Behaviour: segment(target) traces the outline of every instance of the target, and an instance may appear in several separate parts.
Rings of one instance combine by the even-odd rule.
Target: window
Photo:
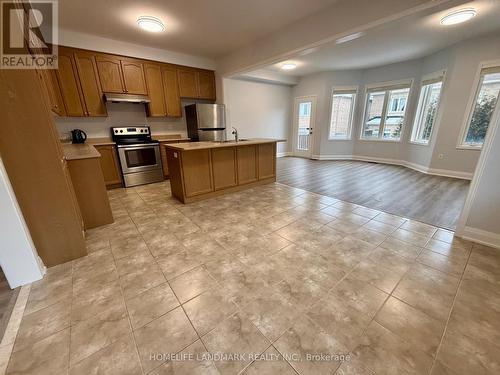
[[[466,128],[462,139],[461,146],[481,148],[483,144],[491,119],[493,113],[497,104],[500,91],[500,67],[484,68],[480,75],[479,85],[474,100],[474,104],[468,119]]]
[[[332,96],[330,126],[329,139],[350,139],[356,95],[356,90],[334,90]]]
[[[443,77],[441,75],[440,77],[423,81],[422,85],[411,137],[411,142],[428,145],[429,143],[435,121],[441,93]]]
[[[399,141],[400,139],[405,117],[407,103],[410,90],[410,83],[406,84],[377,88],[367,90],[364,123],[361,138],[371,140],[386,140]]]
[[[311,107],[311,102],[304,102],[299,104],[299,116],[304,117],[310,117]]]

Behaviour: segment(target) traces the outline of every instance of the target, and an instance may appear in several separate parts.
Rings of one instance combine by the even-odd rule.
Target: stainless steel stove
[[[113,141],[117,144],[118,153],[125,187],[135,186],[150,183],[162,181],[164,180],[159,146],[159,142],[152,139],[149,126],[133,126],[129,127],[115,127],[111,128],[112,136]]]

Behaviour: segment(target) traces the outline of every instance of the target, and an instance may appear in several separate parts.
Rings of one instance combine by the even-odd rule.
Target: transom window
[[[439,104],[443,81],[443,75],[432,79],[424,80],[422,83],[419,100],[412,131],[411,142],[427,145],[429,143],[433,128],[435,123],[437,111]]]
[[[350,139],[356,98],[356,89],[350,89],[348,90],[334,90],[332,94],[331,111],[329,137],[330,140],[341,139]]]
[[[361,138],[371,140],[387,140],[400,141],[405,118],[406,110],[406,102],[407,104],[411,84],[409,83],[398,85],[372,88],[367,90],[364,120]]]
[[[481,71],[479,83],[475,96],[472,109],[469,115],[466,128],[462,135],[461,146],[465,147],[482,148],[490,122],[498,101],[500,90],[500,66],[494,67],[486,68]]]

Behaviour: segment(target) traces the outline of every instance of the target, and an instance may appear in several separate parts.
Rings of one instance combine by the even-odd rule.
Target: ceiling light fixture
[[[446,26],[453,25],[468,21],[469,20],[476,16],[476,12],[473,8],[469,8],[467,9],[463,9],[455,11],[452,12],[443,17],[440,22],[441,24]]]
[[[335,41],[336,44],[340,44],[348,42],[359,38],[365,34],[362,32],[357,32],[340,38]]]
[[[297,67],[296,64],[292,63],[283,63],[285,64],[281,65],[281,69],[286,70],[292,70],[296,68]]]
[[[161,20],[155,17],[149,16],[142,16],[137,19],[137,24],[143,29],[150,32],[161,32],[165,30],[165,27]]]

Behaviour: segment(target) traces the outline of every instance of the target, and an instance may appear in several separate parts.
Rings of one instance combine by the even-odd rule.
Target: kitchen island
[[[170,144],[166,146],[168,168],[170,172],[170,180],[172,195],[184,203],[192,202],[276,181],[276,144],[285,140],[273,139],[247,139],[247,140],[219,142],[197,142]]]

